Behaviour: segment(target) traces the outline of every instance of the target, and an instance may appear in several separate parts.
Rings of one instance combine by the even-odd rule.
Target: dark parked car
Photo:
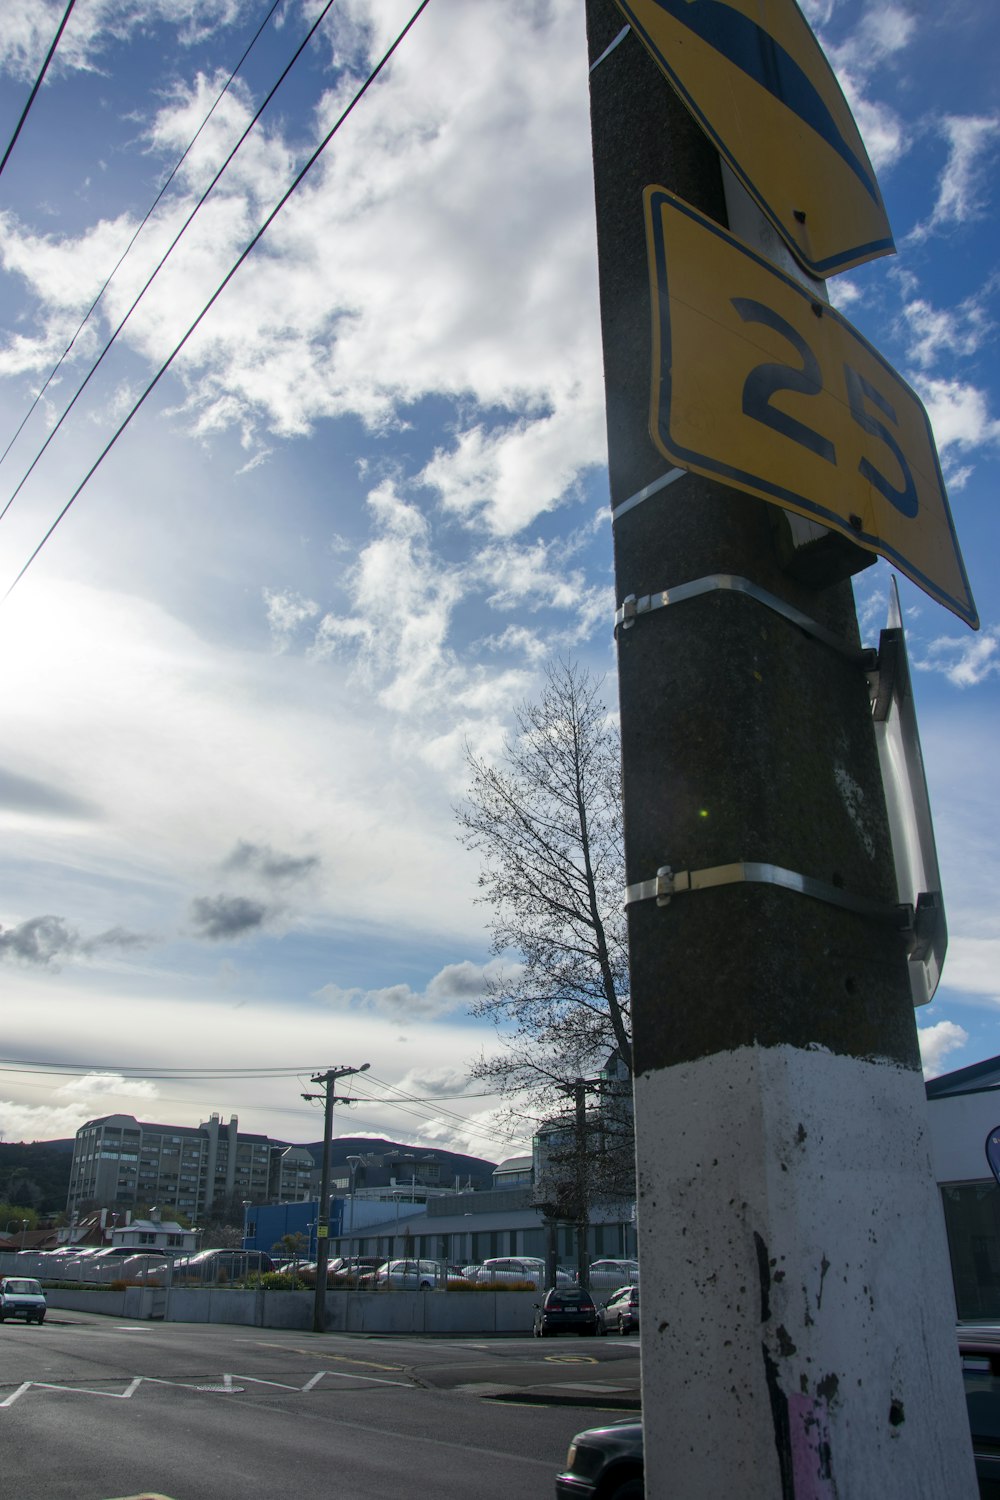
[[[364,1277],[373,1275],[383,1263],[384,1257],[372,1256],[352,1256],[339,1258],[330,1264],[328,1271],[328,1285],[335,1287],[357,1287]]]
[[[581,1335],[595,1335],[598,1330],[598,1318],[597,1309],[589,1292],[580,1286],[551,1288],[546,1294],[543,1302],[535,1305],[533,1332],[535,1337],[551,1336],[563,1332],[575,1332]]]
[[[569,1446],[565,1469],[556,1479],[556,1500],[592,1500],[600,1494],[601,1500],[644,1500],[642,1424],[634,1419],[599,1428],[589,1429],[576,1435]]]
[[[608,1301],[598,1308],[599,1332],[606,1333],[612,1328],[622,1335],[639,1330],[639,1286],[631,1285],[619,1288]]]
[[[1000,1335],[995,1327],[989,1330],[960,1329],[959,1344],[975,1462],[981,1500],[1000,1500]]]
[[[644,1500],[642,1424],[631,1420],[577,1433],[570,1445],[564,1471],[555,1477],[556,1500],[635,1500]],[[961,1330],[959,1344],[980,1500],[1000,1500],[1000,1334],[996,1330]]]

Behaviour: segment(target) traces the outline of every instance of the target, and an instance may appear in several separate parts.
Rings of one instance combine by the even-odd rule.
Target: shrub
[[[532,1291],[536,1290],[534,1282],[527,1280],[495,1280],[497,1281],[479,1282],[475,1283],[475,1289],[482,1291]]]
[[[260,1289],[274,1291],[288,1290],[292,1291],[308,1289],[305,1282],[291,1271],[275,1271],[260,1273],[250,1273],[246,1278],[243,1284],[247,1289]]]

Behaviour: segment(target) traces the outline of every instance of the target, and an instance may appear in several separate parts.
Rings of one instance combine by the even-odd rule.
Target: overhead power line
[[[8,499],[0,514],[2,520],[59,431],[158,274],[223,175],[307,45],[324,20],[335,0],[328,0],[251,119],[188,215],[119,323],[110,336]],[[109,450],[142,402],[147,390],[115,435],[105,452]],[[105,455],[103,452],[93,469],[99,465]],[[168,367],[178,350],[168,360]],[[44,545],[50,531],[39,545]],[[62,519],[61,514],[51,529]]]
[[[124,431],[234,276],[357,105],[380,74],[429,3],[429,0],[422,0],[400,32],[291,183],[211,297],[132,407],[43,536],[6,591],[5,600],[23,577]]]
[[[165,1067],[156,1064],[146,1067],[139,1065],[108,1063],[57,1062],[50,1060],[0,1059],[0,1073],[36,1072],[58,1074],[112,1073],[118,1076],[149,1079],[157,1078],[173,1081],[233,1078],[276,1078],[293,1077],[311,1072],[315,1068],[314,1064],[283,1068],[264,1068],[242,1067],[231,1068]]]
[[[232,1067],[165,1067],[158,1064],[140,1065],[135,1064],[60,1062],[48,1060],[0,1059],[0,1074],[22,1074],[28,1076],[83,1076],[94,1073],[117,1075],[128,1081],[201,1082],[209,1081],[276,1080],[301,1077],[315,1071],[315,1064],[276,1068]],[[370,1080],[385,1088],[396,1090],[407,1103],[435,1104],[440,1100],[461,1100],[499,1097],[495,1092],[462,1093],[421,1097],[409,1094],[386,1081],[370,1075]],[[376,1096],[374,1102],[383,1102]]]
[[[273,2],[204,118],[159,189],[152,203],[81,320],[66,347],[35,396],[0,457],[0,464],[4,461],[65,361],[75,346],[77,340],[101,301],[105,292],[155,211],[180,169],[233,83],[241,68],[275,12],[285,0],[273,0]]]
[[[4,170],[46,74],[74,6],[76,0],[68,0],[68,4],[37,78],[26,103],[11,139],[0,162],[0,176]]]

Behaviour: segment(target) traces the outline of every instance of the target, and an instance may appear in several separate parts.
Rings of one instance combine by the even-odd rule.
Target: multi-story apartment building
[[[271,1202],[280,1203],[306,1202],[319,1195],[320,1175],[311,1152],[304,1146],[276,1146],[272,1150],[268,1195]]]
[[[218,1202],[266,1201],[272,1190],[272,1158],[287,1152],[286,1143],[274,1142],[265,1136],[240,1133],[236,1115],[225,1124],[216,1113],[198,1128],[141,1122],[129,1115],[113,1115],[88,1121],[76,1134],[67,1207],[70,1214],[95,1205],[134,1209],[142,1204],[179,1212],[192,1219],[207,1214]]]

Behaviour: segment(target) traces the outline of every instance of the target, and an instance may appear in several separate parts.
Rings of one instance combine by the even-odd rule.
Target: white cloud
[[[529,418],[488,434],[478,426],[461,434],[452,450],[439,449],[420,475],[423,482],[437,490],[446,509],[481,519],[492,532],[502,535],[515,534],[544,511],[554,507],[573,485],[581,469],[606,461],[603,391],[595,377],[585,398],[577,385],[565,392],[550,391],[557,404],[552,416]],[[594,346],[585,368],[595,376],[598,369],[595,326]]]
[[[942,229],[971,222],[982,216],[984,205],[981,193],[984,180],[984,165],[991,165],[993,160],[992,150],[1000,129],[1000,116],[948,116],[939,123],[949,148],[949,154],[940,178],[937,199],[930,217],[915,227],[910,238],[920,240]]]
[[[60,951],[102,938],[107,947],[122,928],[149,932],[151,904],[158,928],[184,925],[191,899],[252,899],[276,916],[272,903],[227,881],[225,889],[206,887],[206,878],[243,840],[259,848],[304,849],[314,858],[313,879],[283,897],[285,931],[307,920],[323,927],[369,921],[431,933],[461,929],[477,935],[467,861],[456,855],[449,808],[451,790],[421,758],[419,736],[404,737],[387,764],[385,724],[375,703],[357,713],[358,690],[317,662],[221,647],[178,625],[166,612],[136,599],[40,578],[8,599],[5,618],[21,644],[6,670],[5,768],[57,788],[94,812],[58,859],[72,888],[72,904],[57,906],[58,883],[42,852],[60,839],[66,816],[0,810],[7,857],[31,861],[19,876],[19,910],[0,915],[5,934],[48,909],[58,911],[69,933],[55,933]],[[401,883],[409,892],[403,908],[387,894]],[[214,907],[195,912],[212,926]]]
[[[956,307],[948,309],[935,308],[923,297],[914,297],[903,305],[903,320],[908,338],[908,357],[925,369],[945,354],[967,358],[976,353],[993,332],[994,326],[981,297],[968,298]]]
[[[286,649],[301,626],[313,619],[321,612],[316,601],[305,599],[294,591],[279,592],[265,588],[263,592],[268,621],[276,645],[279,650]]]
[[[404,501],[388,481],[368,496],[376,529],[375,538],[366,545],[345,580],[357,613],[351,616],[325,615],[316,631],[314,654],[320,657],[345,647],[363,647],[361,659],[369,670],[385,679],[380,695],[382,703],[400,713],[432,712],[444,692],[451,693],[463,674],[447,644],[452,614],[464,593],[460,570],[448,567],[434,556],[430,543],[430,526],[417,507]]]
[[[189,421],[202,433],[235,426],[246,447],[263,444],[262,430],[303,435],[321,418],[352,413],[376,428],[431,390],[507,413],[488,431],[477,414],[425,468],[424,479],[456,513],[479,517],[497,534],[512,534],[572,491],[579,472],[604,459],[604,431],[589,135],[585,90],[584,32],[574,0],[555,0],[547,7],[511,6],[491,10],[487,46],[476,6],[426,12],[397,56],[387,77],[362,104],[185,349],[177,368],[187,384]],[[121,337],[157,363],[214,289],[291,175],[292,147],[267,123],[249,138]],[[4,256],[36,294],[43,329],[55,310],[80,305],[103,278],[131,224],[104,222],[81,234],[40,236],[7,220]],[[238,88],[229,95],[181,173],[180,195],[146,233],[107,295],[107,317],[117,321],[191,200],[250,108]],[[167,161],[189,136],[215,85],[202,79],[161,106],[149,133]],[[378,7],[367,39],[375,54],[407,8]],[[316,135],[342,106],[354,83],[345,77],[317,107]],[[8,349],[8,366],[25,367],[30,348],[23,335]],[[56,335],[46,331],[35,354],[39,366],[49,358]],[[489,163],[490,193],[487,213],[479,208],[484,161]],[[366,4],[347,7],[347,22],[373,19]],[[580,71],[550,65],[552,55],[577,57]]]
[[[429,1095],[452,1095],[470,1092],[470,1082],[467,1070],[448,1067],[426,1067],[413,1069],[400,1080],[397,1086],[399,1090],[418,1096]]]
[[[872,164],[878,173],[889,169],[910,148],[911,140],[903,122],[891,107],[868,97],[866,92],[872,73],[906,49],[914,37],[916,19],[909,10],[900,5],[890,3],[869,7],[855,28],[839,43],[825,42],[824,50],[836,72],[863,139]],[[816,24],[826,24],[833,14],[833,5],[813,4],[812,17]]]
[[[1000,1007],[1000,935],[975,935],[960,933],[950,938],[944,978],[949,989],[961,992],[963,999],[971,1003],[978,997],[979,1003]],[[978,871],[980,878],[986,873],[981,865]]]
[[[927,409],[939,449],[944,450],[953,445],[963,452],[983,446],[996,444],[1000,438],[1000,420],[989,413],[988,394],[979,387],[955,378],[928,378],[916,372],[911,378]]]
[[[847,276],[842,275],[831,279],[828,289],[832,303],[838,310],[845,312],[851,307],[863,302],[864,294],[857,281]]]
[[[159,1096],[157,1085],[149,1079],[129,1078],[115,1072],[87,1072],[52,1089],[56,1100],[67,1102],[32,1103],[0,1097],[0,1138],[10,1141],[42,1141],[72,1137],[85,1120],[98,1114],[117,1113],[136,1113],[146,1102]],[[32,1080],[25,1085],[29,1093],[37,1091],[38,1085]],[[52,1085],[41,1085],[47,1090]]]
[[[462,1018],[457,1004],[449,1014],[386,1014],[351,1007],[335,1010],[295,993],[295,985],[282,985],[280,1000],[235,1002],[232,993],[190,976],[185,982],[174,975],[152,992],[127,987],[116,995],[94,977],[72,992],[47,974],[28,975],[4,1018],[6,1055],[39,1057],[37,1016],[45,1014],[48,1034],[58,1036],[60,1061],[95,1058],[95,1028],[99,1021],[101,1050],[110,1063],[98,1074],[114,1077],[118,1058],[139,1066],[156,1056],[151,1072],[173,1070],[177,1076],[148,1093],[150,1078],[126,1078],[119,1093],[110,1085],[70,1089],[68,1079],[55,1090],[30,1078],[10,1087],[6,1105],[0,1100],[0,1127],[8,1140],[70,1137],[88,1118],[118,1110],[148,1119],[155,1098],[155,1119],[198,1126],[212,1109],[239,1116],[241,1127],[291,1141],[314,1141],[321,1135],[322,1115],[299,1098],[332,1055],[356,1066],[368,1060],[380,1083],[355,1078],[351,1092],[368,1096],[358,1102],[339,1128],[420,1142],[426,1120],[445,1121],[447,1131],[461,1128],[451,1115],[469,1111],[469,1150],[495,1158],[506,1150],[507,1130],[489,1130],[485,1100],[392,1107],[393,1085],[415,1095],[442,1092],[464,1092],[469,1056],[477,1050],[478,1032]],[[183,1076],[192,1067],[192,1036],[196,1036],[199,1067],[227,1071],[227,1077],[211,1082]],[[231,1072],[240,1069],[299,1069],[298,1076],[240,1078]],[[253,981],[243,973],[240,987],[245,997]],[[136,1015],[141,1013],[143,1037],[136,1032]],[[429,1088],[410,1086],[427,1076]],[[443,1086],[452,1079],[461,1082],[454,1090]]]
[[[210,33],[217,25],[231,23],[241,12],[240,0],[92,0],[74,9],[52,64],[54,71],[96,69],[106,46],[139,30],[148,31],[162,19],[177,27],[182,40],[188,44]],[[0,12],[0,63],[15,75],[33,83],[66,11],[65,0],[5,0]]]
[[[918,1026],[918,1036],[923,1064],[924,1077],[933,1079],[943,1071],[943,1061],[948,1054],[965,1046],[969,1039],[968,1033],[961,1026],[949,1021],[942,1021],[930,1026]]]
[[[979,685],[990,677],[1000,675],[1000,627],[990,627],[973,636],[953,637],[941,637],[929,643],[921,657],[914,659],[914,665],[919,671],[941,673],[955,686],[962,688]]]
[[[505,713],[531,690],[532,672],[515,667],[503,672],[483,668],[466,624],[462,650],[455,622],[459,608],[485,605],[491,612],[548,612],[547,653],[588,638],[596,623],[611,616],[611,589],[591,584],[575,560],[576,540],[493,543],[453,562],[436,547],[434,527],[426,515],[388,480],[368,495],[374,533],[340,581],[350,602],[348,610],[324,615],[316,627],[311,653],[319,659],[346,653],[355,662],[362,681],[378,691],[380,703],[395,714],[428,722],[444,713],[461,718],[453,731],[478,737],[483,727],[474,722]],[[513,632],[501,636],[510,650],[523,645],[529,665],[540,659],[533,640],[519,621]],[[498,635],[487,630],[478,645],[496,650]]]
[[[802,9],[811,26],[815,29],[828,23],[835,9],[836,0],[803,0]]]
[[[511,967],[494,960],[484,966],[465,961],[446,966],[430,979],[422,992],[415,992],[408,984],[399,984],[375,990],[347,989],[331,982],[316,992],[318,996],[335,1011],[367,1012],[395,1020],[428,1019],[459,1011],[468,1011],[474,1002],[482,997],[491,979],[497,976],[502,968],[508,973]]]
[[[157,1098],[160,1091],[154,1081],[137,1078],[127,1078],[119,1073],[88,1072],[59,1087],[56,1092],[63,1097],[71,1099],[85,1099],[110,1095],[119,1100],[145,1100]]]

